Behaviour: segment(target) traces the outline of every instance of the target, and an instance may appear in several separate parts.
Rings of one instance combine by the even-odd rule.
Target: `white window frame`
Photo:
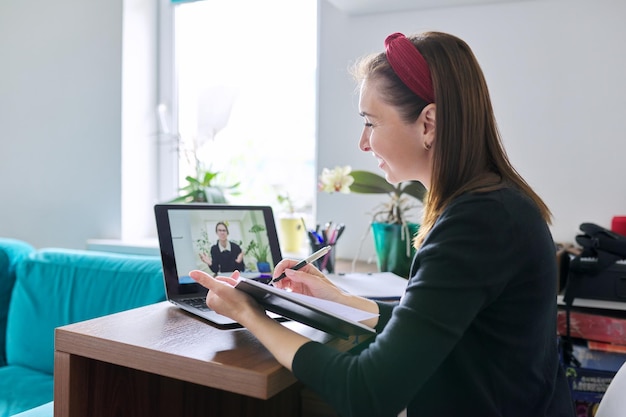
[[[176,97],[174,58],[174,46],[173,42],[174,26],[173,8],[170,0],[159,0],[159,29],[158,39],[159,43],[158,54],[158,102],[166,105],[171,110],[164,115],[164,121],[170,128],[172,132],[178,131],[177,121],[178,117],[173,110],[174,97]],[[177,193],[178,187],[179,156],[173,147],[171,139],[163,135],[159,135],[158,158],[157,166],[158,178],[157,192],[159,201],[164,201]]]

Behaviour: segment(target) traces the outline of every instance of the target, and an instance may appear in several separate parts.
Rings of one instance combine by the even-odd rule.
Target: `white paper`
[[[361,322],[378,316],[379,315],[331,301],[318,298],[298,293],[290,292],[290,296],[305,303],[310,304],[335,315],[352,321]]]
[[[367,298],[378,299],[400,299],[405,292],[408,280],[390,272],[383,272],[381,273],[360,273],[334,274],[328,275],[328,278],[336,285],[346,292]]]

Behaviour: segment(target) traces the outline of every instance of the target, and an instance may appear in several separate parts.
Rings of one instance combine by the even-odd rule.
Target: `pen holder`
[[[331,243],[331,250],[323,256],[317,260],[312,263],[320,270],[320,271],[333,274],[335,270],[335,245]],[[311,244],[311,249],[313,253],[322,248],[328,245],[326,244]]]

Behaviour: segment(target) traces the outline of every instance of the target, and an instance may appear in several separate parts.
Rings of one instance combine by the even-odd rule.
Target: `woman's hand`
[[[245,322],[258,316],[265,316],[265,312],[253,298],[247,294],[234,288],[240,275],[236,270],[230,277],[220,276],[214,278],[202,271],[195,270],[190,272],[190,277],[201,285],[209,290],[206,302],[207,306],[219,314],[226,316],[245,326]]]
[[[248,329],[274,356],[281,364],[291,371],[293,359],[298,349],[311,340],[283,326],[266,315],[264,309],[250,296],[244,292],[234,288],[239,277],[239,272],[235,271],[230,277],[219,276],[215,278],[201,271],[195,270],[188,274],[197,282],[209,290],[207,297],[207,305],[216,312],[232,319]]]
[[[204,253],[200,253],[200,259],[209,266],[213,265],[212,264],[212,259],[209,254]]]
[[[300,261],[285,259],[276,265],[274,272],[274,278],[285,272],[286,277],[274,283],[277,288],[288,289],[294,292],[312,296],[323,299],[340,302],[340,299],[344,296],[343,292],[312,264],[308,264],[296,271],[290,268],[296,265]]]
[[[374,301],[344,292],[331,281],[312,264],[308,264],[298,270],[291,269],[299,261],[284,259],[276,265],[273,276],[278,277],[284,272],[286,277],[274,283],[277,288],[289,289],[294,292],[332,301],[376,314],[380,313],[377,305]],[[374,327],[378,321],[378,318],[374,318],[364,324]]]

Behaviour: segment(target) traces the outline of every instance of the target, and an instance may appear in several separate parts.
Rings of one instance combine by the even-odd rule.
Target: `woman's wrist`
[[[239,318],[237,319],[238,323],[247,328],[252,326],[259,321],[269,317],[266,313],[264,309],[258,305],[251,305],[247,308],[241,313]]]
[[[375,301],[356,295],[348,293],[342,293],[341,298],[334,301],[341,304],[349,306],[354,308],[376,314],[380,313],[379,312],[378,305]]]

